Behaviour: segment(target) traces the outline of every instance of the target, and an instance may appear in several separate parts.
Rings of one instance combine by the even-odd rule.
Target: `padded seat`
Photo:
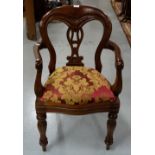
[[[90,6],[85,6],[81,5],[77,6],[71,6],[68,5],[60,7],[51,10],[46,14],[42,18],[40,24],[40,31],[41,37],[40,41],[35,44],[34,48],[34,52],[36,61],[35,65],[37,72],[34,87],[35,92],[36,96],[36,100],[35,105],[38,123],[38,128],[40,135],[39,142],[42,147],[43,151],[46,151],[46,147],[48,143],[46,132],[47,125],[46,118],[46,114],[50,112],[53,113],[62,113],[72,115],[83,115],[92,113],[103,112],[108,112],[107,130],[107,134],[105,138],[106,149],[108,150],[113,143],[113,135],[116,124],[117,115],[119,111],[120,105],[119,95],[122,89],[122,77],[123,61],[121,57],[121,52],[119,46],[110,40],[110,37],[112,29],[112,24],[108,16],[98,9]],[[85,68],[83,62],[84,58],[82,53],[87,51],[78,51],[81,45],[85,33],[83,29],[84,25],[93,20],[97,20],[101,23],[104,30],[101,35],[102,35],[94,54],[94,62],[96,70],[91,68]],[[66,36],[69,44],[71,48],[71,54],[67,56],[67,61],[65,67],[57,68],[56,64],[57,60],[57,56],[58,52],[56,52],[52,43],[49,37],[48,25],[55,20],[62,22],[67,26]],[[101,55],[104,49],[108,49],[114,52],[115,56],[116,77],[114,83],[111,85],[105,77],[101,75],[102,67]],[[50,75],[44,86],[43,86],[41,81],[42,77],[43,65],[43,60],[40,52],[45,48],[49,53],[49,57],[50,59],[48,67]],[[88,58],[91,53],[87,53]]]
[[[48,104],[49,105],[56,104],[56,103],[61,104],[76,105],[81,104],[102,103],[105,101],[114,101],[115,99],[116,98],[111,90],[111,88],[110,84],[107,79],[96,70],[92,68],[81,67],[77,66],[64,66],[66,67],[57,68],[49,77],[45,84],[45,90],[42,97],[40,97],[40,100],[44,103]]]

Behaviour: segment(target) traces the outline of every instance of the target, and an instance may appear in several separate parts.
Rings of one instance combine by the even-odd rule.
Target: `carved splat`
[[[65,65],[70,66],[84,66],[83,61],[82,63],[83,57],[79,55],[79,48],[81,43],[83,39],[83,35],[84,35],[82,27],[87,23],[93,20],[97,20],[101,22],[104,28],[104,32],[102,33],[102,37],[96,49],[95,56],[95,67],[100,73],[102,68],[101,57],[102,50],[107,46],[110,36],[112,30],[112,26],[110,21],[108,17],[100,10],[99,9],[88,6],[83,6],[79,5],[78,7],[72,6],[65,6],[55,9],[53,9],[46,14],[42,19],[40,23],[40,31],[43,42],[46,47],[49,50],[50,54],[49,70],[50,74],[55,70],[56,60],[56,53],[53,45],[48,36],[47,32],[47,28],[48,24],[55,20],[61,21],[61,22],[65,23],[68,27],[67,34],[67,38],[71,48],[71,55],[67,57],[68,63]]]
[[[105,141],[108,150],[113,142],[113,135],[116,124],[117,115],[119,111],[120,103],[118,96],[122,89],[122,77],[123,61],[121,57],[121,52],[119,47],[113,42],[109,40],[112,29],[111,23],[108,17],[100,10],[96,8],[88,6],[83,6],[79,5],[78,7],[66,5],[66,6],[59,7],[51,10],[44,15],[40,23],[40,31],[42,40],[36,44],[34,50],[36,61],[36,65],[37,73],[35,83],[36,103],[36,107],[38,123],[38,127],[40,135],[40,143],[44,152],[48,143],[46,135],[46,125],[47,127],[46,118],[46,113],[49,112],[63,113],[67,114],[80,115],[99,112],[109,112],[107,126],[107,135]],[[103,31],[102,37],[95,52],[95,67],[100,73],[102,68],[101,58],[101,54],[104,49],[108,49],[112,50],[115,54],[116,76],[115,82],[111,87],[111,89],[117,98],[116,100],[112,101],[105,101],[105,103],[95,103],[86,105],[80,104],[75,106],[56,103],[50,104],[46,102],[41,101],[40,98],[45,89],[42,84],[41,80],[43,67],[41,55],[40,50],[47,47],[50,54],[49,70],[50,74],[55,70],[56,64],[56,53],[52,43],[48,37],[47,28],[48,24],[54,20],[58,20],[64,23],[68,26],[67,34],[67,38],[69,43],[71,47],[71,55],[67,57],[68,61],[67,65],[77,66],[81,66],[83,65],[82,61],[83,57],[79,55],[79,48],[81,43],[83,39],[83,32],[82,27],[87,23],[93,20],[97,20],[101,22],[104,28],[104,33]]]
[[[79,56],[79,48],[81,43],[83,39],[83,30],[82,28],[76,29],[72,29],[69,27],[67,31],[67,38],[71,48],[71,56],[69,56],[67,57],[68,63],[66,65],[70,66],[74,66],[78,65],[79,66],[83,66],[84,64],[82,63],[83,57],[81,56]]]

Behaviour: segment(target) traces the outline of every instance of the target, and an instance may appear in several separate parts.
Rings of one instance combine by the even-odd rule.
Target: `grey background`
[[[37,124],[35,110],[35,97],[33,89],[34,82],[36,73],[35,66],[35,62],[33,53],[32,48],[35,42],[28,40],[26,36],[26,30],[25,21],[24,19],[23,36],[23,40],[24,48],[23,46],[24,78],[24,94],[23,107],[24,123],[23,121],[24,133],[23,137],[24,139],[24,155],[44,155],[42,154],[51,155],[49,154],[58,155],[102,155],[131,155],[131,149],[130,121],[131,101],[131,53],[129,45],[111,5],[111,0],[81,0],[82,4],[95,6],[104,11],[108,15],[112,22],[113,28],[111,36],[111,40],[115,41],[120,47],[122,52],[122,57],[123,57],[125,66],[123,72],[123,90],[120,96],[121,104],[120,112],[118,117],[117,126],[114,135],[114,143],[109,151],[106,151],[104,141],[106,134],[106,129],[107,113],[102,113],[79,116],[72,116],[68,115],[58,114],[51,113],[47,115],[47,121],[48,125],[47,130],[47,134],[49,143],[47,149],[46,153],[42,152],[41,148],[38,142],[39,138],[39,134],[37,128]],[[81,55],[84,55],[84,62],[86,66],[94,67],[94,52],[96,48],[98,42],[101,37],[102,28],[100,23],[94,21],[84,26],[85,37],[82,44],[80,50]],[[57,66],[63,66],[66,62],[66,56],[70,53],[70,49],[67,41],[65,37],[66,27],[63,23],[53,23],[47,28],[50,33],[50,37],[53,42],[57,52]],[[113,83],[115,78],[114,57],[113,53],[107,50],[102,54],[103,72],[106,77]],[[43,82],[47,79],[48,73],[47,65],[48,65],[49,56],[47,50],[43,50],[42,54],[44,65],[43,78]]]

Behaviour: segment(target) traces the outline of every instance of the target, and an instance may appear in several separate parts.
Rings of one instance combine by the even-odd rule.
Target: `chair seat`
[[[84,104],[98,103],[102,103],[106,101],[114,101],[116,98],[110,88],[111,88],[110,84],[107,79],[96,70],[92,68],[81,67],[77,66],[64,66],[66,67],[57,68],[49,77],[45,84],[45,90],[42,97],[40,97],[40,101],[43,103],[50,105],[58,103],[59,104],[75,105]]]

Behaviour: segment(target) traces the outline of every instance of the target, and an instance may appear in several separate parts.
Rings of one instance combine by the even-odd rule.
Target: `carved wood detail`
[[[50,72],[51,73],[55,70],[56,58],[56,53],[54,48],[48,36],[47,32],[47,28],[48,24],[54,20],[57,20],[65,23],[68,27],[67,34],[67,38],[71,47],[71,55],[66,58],[70,61],[66,64],[68,65],[77,66],[81,66],[85,65],[82,62],[83,57],[78,55],[79,49],[79,47],[83,38],[83,32],[82,27],[87,23],[93,20],[97,20],[100,21],[104,28],[104,31],[102,35],[101,41],[100,41],[95,54],[95,66],[97,70],[101,72],[102,66],[100,57],[101,55],[102,50],[106,45],[109,39],[112,29],[112,25],[110,20],[109,19],[103,12],[96,8],[85,6],[78,6],[80,7],[76,8],[73,6],[63,6],[58,9],[54,9],[46,13],[43,17],[40,23],[40,31],[43,42],[48,49],[50,53],[49,73]],[[73,40],[73,37],[76,33],[77,39],[78,40]]]
[[[69,62],[65,65],[70,66],[82,66],[85,65],[81,62],[83,58],[82,56],[79,56],[79,48],[81,43],[83,39],[83,30],[82,28],[76,29],[74,29],[68,28],[67,33],[67,38],[71,48],[72,54],[71,52],[71,56],[67,56],[67,60],[69,60]]]
[[[39,142],[42,147],[43,151],[46,151],[46,146],[48,143],[48,141],[46,135],[47,122],[46,121],[46,113],[39,113],[38,111],[37,115],[38,123],[38,129],[40,134],[40,138]]]
[[[118,114],[120,104],[119,97],[118,97],[122,89],[122,70],[124,65],[121,56],[121,52],[119,47],[113,42],[109,40],[112,28],[111,22],[107,16],[100,10],[93,7],[87,6],[80,6],[76,8],[72,6],[64,6],[59,8],[51,10],[44,15],[40,23],[41,40],[35,44],[34,49],[34,53],[36,61],[36,65],[37,73],[35,83],[35,88],[34,86],[36,97],[36,107],[38,123],[38,127],[40,135],[40,144],[45,152],[48,141],[46,135],[46,125],[47,127],[46,118],[46,112],[52,112],[69,114],[76,115],[82,115],[90,113],[103,112],[109,112],[107,124],[107,135],[105,141],[108,150],[113,142],[113,133],[116,126],[117,112]],[[39,98],[43,93],[45,89],[41,81],[43,65],[40,50],[44,48],[48,48],[50,55],[50,61],[48,66],[50,74],[55,70],[56,60],[56,53],[52,43],[50,41],[47,32],[47,27],[49,23],[54,20],[58,20],[64,22],[68,27],[66,34],[67,35],[67,39],[71,48],[71,55],[66,57],[68,61],[66,65],[71,66],[82,66],[84,65],[82,61],[83,57],[79,55],[79,48],[83,39],[84,33],[82,27],[88,22],[93,20],[97,20],[101,22],[104,28],[104,32],[103,32],[101,40],[99,43],[95,53],[95,67],[100,73],[102,69],[101,54],[104,49],[109,49],[113,51],[115,55],[115,59],[116,75],[115,81],[111,88],[116,97],[116,101],[108,101],[104,103],[100,104],[92,104],[84,105],[80,104],[75,106],[71,105],[64,104],[62,105],[55,103],[51,105],[45,104],[40,101]]]
[[[107,135],[105,139],[106,149],[109,150],[110,149],[110,145],[114,144],[113,143],[113,134],[116,127],[116,122],[118,110],[117,108],[117,111],[109,112],[108,116],[107,127]]]
[[[114,83],[111,87],[112,90],[115,95],[116,96],[117,96],[121,93],[122,89],[122,70],[124,66],[124,63],[121,56],[121,51],[119,47],[113,42],[109,40],[105,48],[109,49],[113,51],[115,55],[115,59],[116,75],[115,81]]]

